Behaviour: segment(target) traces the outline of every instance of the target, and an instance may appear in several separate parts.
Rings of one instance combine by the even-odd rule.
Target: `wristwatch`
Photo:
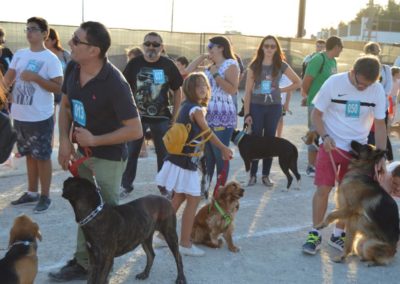
[[[217,72],[212,75],[215,80],[218,76],[220,76],[219,72]]]
[[[326,134],[321,137],[322,139],[323,142],[327,137],[331,137],[330,136],[329,134]]]

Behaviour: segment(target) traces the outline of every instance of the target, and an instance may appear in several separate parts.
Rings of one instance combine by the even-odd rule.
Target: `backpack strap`
[[[318,74],[321,74],[325,63],[325,57],[323,53],[320,53],[322,57],[323,60],[320,68]]]

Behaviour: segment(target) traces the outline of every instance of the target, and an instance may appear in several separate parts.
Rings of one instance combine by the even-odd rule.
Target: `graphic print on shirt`
[[[264,94],[265,97],[264,102],[269,102],[273,103],[273,99],[271,94],[273,89],[272,88],[272,76],[268,75],[267,75],[265,79],[261,81],[260,87],[261,89],[261,94]]]
[[[13,103],[21,105],[32,105],[33,103],[34,96],[33,95],[35,92],[35,88],[34,83],[26,81],[20,79],[16,81],[13,91]],[[44,61],[40,61],[32,59],[33,60],[29,60],[27,65],[25,69],[25,71],[30,71],[35,73],[39,73],[44,64]]]
[[[168,78],[163,69],[155,69],[147,67],[142,67],[136,78],[137,82],[137,89],[135,95],[135,99],[137,106],[140,111],[142,115],[153,116],[151,117],[163,115],[161,113],[165,107],[163,107],[169,103],[165,103],[168,99],[167,93],[168,89],[167,82],[168,82]],[[163,92],[166,87],[167,91]]]

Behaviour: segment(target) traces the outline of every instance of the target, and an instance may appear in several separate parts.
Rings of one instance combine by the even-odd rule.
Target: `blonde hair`
[[[1,109],[6,105],[7,101],[6,93],[6,89],[3,83],[3,76],[0,71],[0,109]]]
[[[208,80],[204,73],[200,72],[193,72],[195,73],[190,73],[188,77],[184,80],[183,87],[183,91],[185,95],[188,100],[194,103],[198,103],[198,100],[196,92],[196,87],[197,87],[200,80],[201,80],[206,84],[207,88],[207,93],[206,97],[199,103],[203,106],[207,106],[211,96],[211,88]]]

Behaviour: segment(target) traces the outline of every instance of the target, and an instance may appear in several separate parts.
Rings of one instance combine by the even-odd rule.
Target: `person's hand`
[[[224,145],[224,146],[221,151],[223,161],[224,160],[228,160],[232,159],[233,155],[233,154],[232,150],[228,147]]]
[[[214,64],[210,66],[209,69],[209,70],[212,75],[216,73],[217,71],[218,73],[218,69],[216,65]]]
[[[326,152],[330,152],[336,148],[336,146],[335,142],[330,136],[326,136],[323,141],[323,147]]]
[[[75,127],[74,130],[77,143],[82,147],[95,146],[96,146],[96,137],[88,130],[84,128],[79,127]]]
[[[287,104],[286,102],[283,106],[283,111],[286,112],[290,113],[289,106],[288,102]]]
[[[75,150],[73,146],[73,145],[69,139],[62,139],[64,140],[60,140],[58,154],[58,162],[60,166],[61,166],[63,170],[68,170],[68,166],[71,159],[73,159],[73,156],[75,156]]]
[[[384,157],[380,159],[378,163],[375,164],[375,174],[376,178],[380,183],[380,181],[385,175],[387,171],[386,168],[386,158]]]
[[[39,75],[38,74],[31,71],[26,70],[21,73],[20,78],[24,81],[31,82],[35,82],[37,79]]]

